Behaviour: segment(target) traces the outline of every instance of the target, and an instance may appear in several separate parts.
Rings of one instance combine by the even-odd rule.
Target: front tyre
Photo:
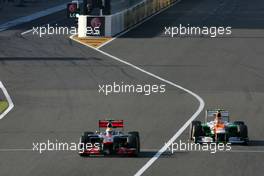
[[[193,121],[190,127],[190,131],[189,136],[190,134],[190,140],[194,141],[196,144],[198,141],[199,137],[203,136],[203,129],[200,121]]]

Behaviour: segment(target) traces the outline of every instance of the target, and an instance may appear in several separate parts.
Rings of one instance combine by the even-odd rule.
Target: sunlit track
[[[184,175],[188,176],[197,175],[231,176],[238,175],[259,175],[264,172],[263,153],[264,149],[263,108],[264,91],[263,74],[264,67],[263,54],[263,2],[259,0],[245,2],[234,0],[204,0],[200,1],[190,0],[183,0],[176,5],[169,8],[100,48],[104,53],[87,47],[73,41],[66,36],[46,36],[42,38],[33,35],[29,32],[21,37],[21,33],[35,26],[41,26],[50,22],[63,26],[72,25],[66,18],[65,13],[57,13],[6,31],[1,32],[0,53],[0,79],[4,84],[15,105],[11,112],[0,120],[0,175],[22,175],[50,176],[77,175],[108,176],[115,175],[130,176],[135,174],[157,154],[161,154],[142,175],[151,176]],[[98,85],[116,82],[131,84],[166,84],[160,79],[156,79],[154,75],[186,88],[203,98],[206,103],[205,108],[222,108],[230,111],[232,121],[241,120],[248,125],[250,144],[246,146],[234,145],[231,151],[214,153],[202,151],[182,151],[158,153],[164,144],[180,129],[199,107],[199,102],[190,94],[168,83],[166,93],[161,95],[142,96],[141,94],[114,94],[107,96],[98,94]],[[141,136],[142,152],[137,158],[123,157],[80,157],[77,151],[46,151],[41,154],[37,151],[32,151],[32,142],[45,142],[49,139],[53,141],[78,142],[83,131],[94,131],[98,128],[97,124],[99,119],[107,118],[124,119],[126,124],[125,131],[139,130]],[[179,24],[198,26],[216,26],[221,25],[232,26],[232,36],[211,38],[198,36],[173,38],[164,35],[164,26],[179,26]],[[189,138],[188,130],[184,130],[174,142],[188,142]],[[195,118],[204,122],[204,113],[202,112]],[[134,68],[116,59],[120,59],[137,66]],[[152,73],[153,76],[142,72],[136,68]]]
[[[122,59],[116,57],[99,49],[92,47],[89,45],[85,44],[87,46],[115,60],[124,64],[128,65],[133,68],[142,72],[157,79],[162,81],[173,86],[186,92],[190,94],[195,97],[198,101],[199,102],[199,106],[195,113],[191,116],[191,117],[173,136],[149,161],[140,169],[139,170],[135,175],[138,176],[142,175],[168,148],[183,132],[191,123],[194,119],[195,120],[202,111],[204,108],[205,104],[203,100],[200,96],[189,90],[179,85],[160,77],[143,69],[128,62]],[[79,43],[83,44],[83,43],[73,38],[73,36],[71,36],[72,39]]]

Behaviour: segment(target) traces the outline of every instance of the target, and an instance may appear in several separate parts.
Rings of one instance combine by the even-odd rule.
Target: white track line
[[[12,100],[6,89],[1,81],[0,82],[0,88],[3,92],[8,102],[8,106],[9,105],[7,109],[1,114],[0,115],[0,119],[1,119],[7,115],[14,107],[13,101]]]
[[[181,86],[163,78],[147,71],[126,61],[116,57],[97,48],[92,47],[86,44],[84,44],[77,40],[73,38],[73,36],[70,37],[70,38],[75,41],[84,45],[99,52],[104,55],[109,57],[117,61],[127,65],[146,74],[155,78],[166,83],[182,90],[190,94],[196,98],[199,102],[199,106],[197,110],[196,111],[186,123],[182,126],[166,144],[149,160],[135,175],[135,176],[139,176],[143,174],[161,155],[161,154],[165,152],[170,145],[178,138],[191,123],[194,119],[195,120],[202,111],[205,105],[204,101],[203,100],[200,96],[189,90]]]
[[[62,10],[66,9],[67,3],[64,3],[64,4],[53,7],[36,13],[23,17],[15,19],[16,20],[9,21],[3,24],[0,24],[0,32],[4,31],[12,27],[28,22],[32,21],[45,16],[58,12]]]
[[[34,151],[31,149],[0,149],[0,152],[19,152],[30,151]]]
[[[177,0],[179,1],[176,1],[167,7],[164,8],[150,16],[146,18],[140,22],[136,24],[130,28],[122,32],[110,40],[101,45],[102,46],[96,47],[99,49],[108,44],[117,38],[118,38],[123,35],[132,30],[138,27],[147,21],[159,14],[163,12],[174,5],[175,5],[181,2],[181,0]]]
[[[109,57],[117,61],[130,66],[131,67],[142,72],[159,80],[171,85],[184,91],[190,94],[196,98],[199,102],[199,106],[195,113],[191,116],[189,120],[182,126],[166,144],[146,163],[143,167],[139,169],[135,175],[136,176],[141,176],[164,152],[166,152],[167,148],[178,138],[191,123],[191,122],[197,118],[204,108],[205,104],[203,100],[200,96],[189,90],[181,86],[154,74],[147,71],[141,68],[126,61],[116,57],[112,55],[101,50],[99,49],[102,47],[116,39],[116,38],[121,36],[128,32],[144,23],[153,17],[157,15],[166,10],[172,6],[180,2],[180,0],[165,8],[151,16],[129,29],[121,33],[116,37],[110,40],[99,47],[97,48],[92,47],[86,44],[84,44],[79,41],[75,39],[74,39],[72,35],[70,38],[75,41],[99,52],[104,55]]]
[[[21,35],[24,35],[28,33],[33,31],[33,29],[29,29],[29,30],[22,32]]]

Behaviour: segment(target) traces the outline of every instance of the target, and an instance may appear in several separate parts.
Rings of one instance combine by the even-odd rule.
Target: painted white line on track
[[[33,29],[29,29],[29,30],[22,32],[21,35],[24,35],[33,31]]]
[[[117,38],[118,38],[123,35],[132,30],[138,27],[152,18],[168,9],[169,8],[181,2],[181,0],[177,0],[179,1],[176,1],[167,7],[166,7],[150,16],[144,19],[140,22],[136,24],[130,28],[122,32],[116,36],[114,37],[110,40],[106,42],[97,48],[99,49],[113,41]]]
[[[77,40],[73,38],[73,36],[70,37],[70,38],[75,41],[79,43],[97,51],[102,54],[111,58],[117,61],[127,65],[148,75],[166,83],[182,90],[190,94],[196,98],[199,102],[199,106],[195,113],[191,116],[189,120],[182,126],[166,144],[149,160],[141,169],[139,169],[135,176],[139,176],[143,174],[167,149],[184,131],[191,123],[194,119],[195,120],[202,111],[205,105],[204,101],[203,100],[200,96],[193,92],[177,84],[163,78],[145,70],[122,59],[116,57],[97,48],[95,48],[86,44],[84,44]]]
[[[191,116],[189,120],[181,127],[165,145],[160,149],[159,150],[147,163],[136,172],[135,176],[140,176],[158,159],[163,153],[167,151],[167,149],[184,131],[190,125],[193,120],[195,120],[202,111],[204,108],[205,104],[203,100],[200,96],[193,92],[181,86],[163,78],[154,74],[143,69],[124,60],[114,56],[99,49],[108,44],[117,38],[123,35],[139,26],[149,20],[153,17],[157,15],[166,10],[172,6],[180,2],[180,0],[165,8],[151,16],[127,30],[119,34],[119,35],[97,48],[88,45],[81,42],[76,39],[73,38],[73,36],[69,37],[73,40],[79,43],[97,51],[104,55],[109,57],[117,61],[127,65],[148,75],[166,83],[182,90],[190,94],[195,97],[198,101],[199,102],[199,106],[195,113]]]
[[[8,101],[8,108],[1,114],[0,115],[0,119],[1,119],[7,115],[14,107],[13,101],[12,100],[6,89],[1,81],[0,82],[0,88],[3,92],[5,96],[7,101]]]
[[[29,151],[33,151],[33,149],[0,149],[0,152],[20,152]]]
[[[0,24],[0,32],[4,31],[12,27],[14,27],[21,24],[32,21],[45,16],[58,12],[62,10],[66,9],[67,3],[66,3],[59,5],[42,11],[35,13],[32,14],[24,17],[18,18],[14,20],[12,20],[2,24]]]

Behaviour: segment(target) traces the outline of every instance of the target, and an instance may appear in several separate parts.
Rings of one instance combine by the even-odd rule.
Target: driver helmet
[[[221,121],[222,117],[221,119],[222,116],[220,111],[218,111],[215,115],[215,121],[217,122],[221,122]]]
[[[106,130],[106,135],[112,135],[113,133],[113,127],[111,123],[108,123]]]
[[[108,127],[106,129],[106,135],[112,135],[113,133],[113,129]]]

